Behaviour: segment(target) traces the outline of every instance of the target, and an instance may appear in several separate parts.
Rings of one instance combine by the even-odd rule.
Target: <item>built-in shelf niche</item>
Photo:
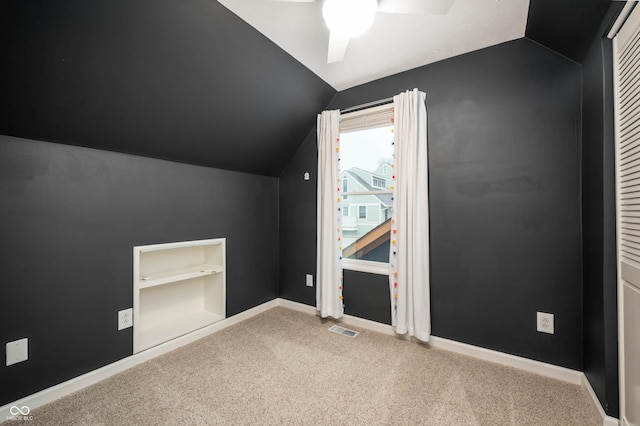
[[[134,354],[214,323],[226,317],[226,266],[225,238],[140,246],[134,247]]]

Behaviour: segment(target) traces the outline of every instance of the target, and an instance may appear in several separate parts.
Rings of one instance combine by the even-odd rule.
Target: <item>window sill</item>
[[[349,270],[368,273],[384,275],[389,275],[390,271],[388,263],[369,261],[353,259],[342,259],[342,266],[344,270]]]

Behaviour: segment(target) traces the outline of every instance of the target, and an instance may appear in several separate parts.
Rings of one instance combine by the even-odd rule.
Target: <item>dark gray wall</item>
[[[232,170],[278,176],[315,121],[315,116],[335,95],[334,89],[252,27],[214,0],[66,0],[62,1],[4,0],[0,3],[0,94],[0,134],[64,143]]]
[[[0,54],[3,60],[0,69],[0,133],[16,136],[135,154],[219,168],[278,176],[314,123],[314,114],[329,103],[336,92],[329,85],[215,0],[75,0],[53,1],[29,0],[2,0],[0,4]],[[607,2],[602,0],[531,0],[526,35],[580,62]]]
[[[609,15],[605,19],[583,63],[583,161],[582,201],[583,219],[583,304],[584,326],[584,370],[594,391],[608,415],[619,417],[617,327],[617,300],[615,200],[615,152],[613,116],[613,68],[612,43],[604,35],[620,6],[612,5]]]
[[[345,314],[391,325],[391,309],[389,301],[389,280],[388,276],[345,270],[343,274],[344,276],[344,283],[343,296],[346,301],[345,306]]]
[[[281,175],[279,181],[279,206],[280,240],[279,293],[282,298],[315,306],[315,287],[305,287],[305,274],[315,274],[316,268],[316,215],[317,161],[316,132],[315,127],[308,135]],[[306,181],[303,179],[305,171],[310,173],[310,180]]]
[[[618,1],[600,0],[530,0],[525,37],[536,41],[569,58],[581,63],[590,47],[593,35],[597,32],[603,17],[612,3],[623,3]]]
[[[220,236],[228,237],[228,315],[279,296],[313,305],[316,289],[304,287],[304,274],[315,272],[315,129],[298,145],[336,91],[214,0],[65,1],[9,0],[0,3],[0,92],[0,133],[277,176],[297,148],[280,180],[280,233],[278,229],[278,180],[0,136],[0,244],[3,296],[0,300],[0,336],[3,341],[30,336],[31,361],[0,370],[0,405],[131,354],[131,330],[116,332],[114,312],[131,305],[131,245]],[[417,86],[428,93],[432,216],[432,278],[434,334],[579,369],[582,361],[579,238],[578,166],[580,131],[585,131],[583,209],[585,247],[584,328],[584,368],[609,415],[617,414],[617,366],[615,334],[615,296],[612,279],[611,157],[606,82],[598,40],[591,45],[585,65],[585,123],[579,120],[579,67],[524,39],[431,65],[341,92],[330,107],[344,107],[383,98]],[[580,10],[548,0],[532,0],[527,35],[579,61],[589,43],[591,26],[603,7],[594,0]],[[387,278],[347,271],[345,275],[346,313],[389,323]],[[540,309],[556,313],[557,335],[549,336],[534,333],[534,311]],[[281,288],[278,293],[277,267],[280,253]],[[311,171],[312,181],[302,181],[304,171]],[[172,209],[167,200],[186,207]]]
[[[454,58],[379,80],[338,93],[329,108],[342,108],[380,99],[417,87],[426,92],[429,121],[432,321],[434,335],[580,370],[582,366],[582,350],[580,214],[580,131],[581,74],[579,65],[527,39],[522,39]],[[304,272],[315,271],[315,183],[302,181],[302,173],[308,169],[315,178],[316,166],[315,133],[311,132],[280,178],[281,255],[280,296],[311,305],[315,304],[315,291],[304,287]],[[555,313],[556,332],[553,336],[536,332],[536,310]],[[368,317],[387,315],[388,291],[378,295],[385,300],[372,306]],[[347,314],[352,300],[363,297],[359,294],[345,298]],[[345,275],[345,290],[349,288],[349,276]],[[371,277],[372,286],[379,278]]]
[[[132,328],[117,332],[117,311],[132,306],[132,247],[136,245],[221,237],[227,237],[227,315],[232,315],[277,297],[278,233],[278,180],[274,178],[200,167],[96,150],[0,136],[0,265],[2,270],[0,308],[0,343],[29,337],[29,361],[0,368],[0,406],[132,354]]]

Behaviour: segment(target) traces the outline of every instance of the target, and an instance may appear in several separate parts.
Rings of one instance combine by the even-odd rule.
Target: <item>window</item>
[[[366,219],[367,215],[366,214],[366,206],[359,206],[359,213],[358,215],[359,219]]]
[[[393,146],[392,103],[383,106],[341,115],[340,154],[340,175],[342,182],[343,216],[347,216],[350,206],[354,209],[347,221],[343,221],[342,235],[344,268],[379,273],[388,273],[390,222],[392,211],[392,192],[391,187],[393,179]],[[357,261],[367,265],[375,261],[372,271],[361,269]]]
[[[385,188],[386,186],[386,181],[377,177],[372,177],[372,186],[379,188]]]
[[[345,206],[342,208],[343,216],[349,216],[349,206]]]

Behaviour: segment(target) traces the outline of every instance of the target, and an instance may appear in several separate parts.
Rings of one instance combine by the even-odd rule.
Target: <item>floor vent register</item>
[[[333,326],[329,328],[329,331],[349,337],[353,338],[357,336],[359,332],[341,327],[336,325],[333,325]]]

